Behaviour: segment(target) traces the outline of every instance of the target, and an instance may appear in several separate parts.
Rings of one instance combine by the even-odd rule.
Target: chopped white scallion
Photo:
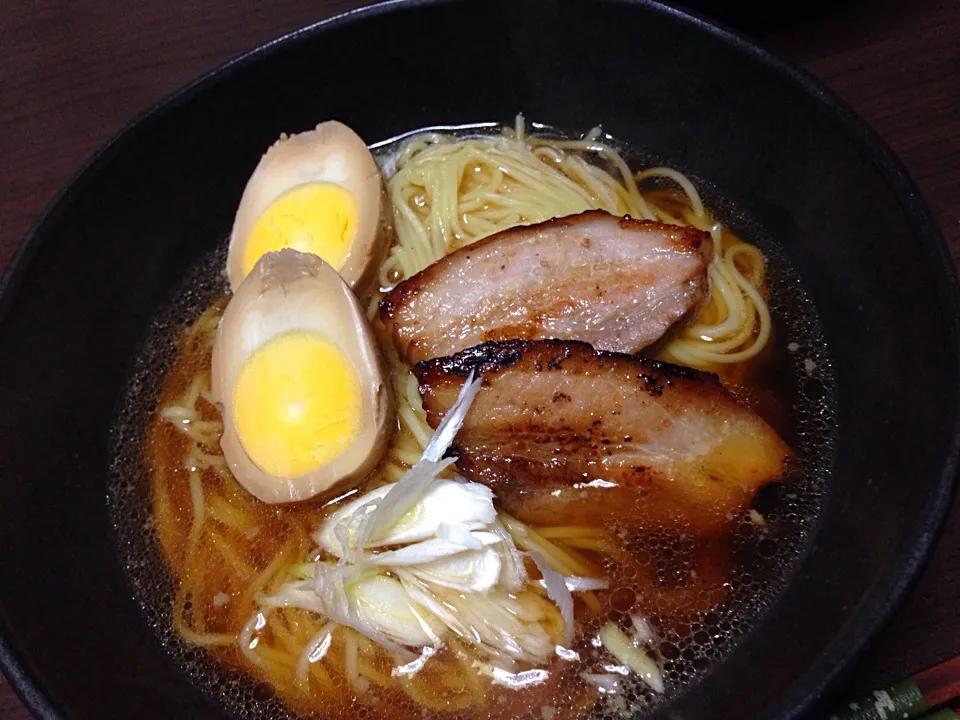
[[[422,648],[420,656],[408,663],[391,668],[391,677],[412,677],[418,673],[423,667],[428,659],[436,653],[436,649],[431,646],[426,646]]]
[[[480,550],[485,544],[472,533],[476,528],[463,522],[440,522],[437,527],[435,532],[437,539],[444,540],[455,544],[464,549]],[[463,487],[468,487],[468,484],[463,484]]]
[[[422,563],[411,570],[416,576],[430,583],[464,592],[487,592],[496,585],[500,576],[502,565],[500,553],[492,548],[476,551],[466,551],[429,562]]]
[[[544,683],[549,677],[549,672],[543,669],[534,669],[516,673],[504,669],[499,667],[493,667],[489,669],[488,673],[493,683],[514,689],[521,689],[535,686]]]
[[[527,581],[527,575],[523,564],[522,557],[514,543],[513,538],[501,521],[498,519],[493,523],[492,530],[502,538],[503,542],[501,546],[502,552],[502,562],[501,573],[499,581],[507,591],[516,591],[522,588]]]
[[[368,539],[365,548],[370,549],[422,541],[435,536],[441,537],[440,525],[461,525],[473,530],[486,526],[494,522],[496,518],[492,492],[486,485],[450,480],[434,479],[418,503],[385,534],[377,540]],[[392,483],[376,489],[348,503],[329,516],[314,537],[318,545],[331,554],[339,557],[343,553],[341,544],[336,537],[335,529],[344,520],[361,512],[372,513],[376,503],[389,493],[397,483]]]
[[[435,636],[427,633],[422,626],[407,594],[398,580],[384,575],[376,575],[349,586],[348,591],[357,619],[365,626],[375,628],[381,633],[400,645],[417,647],[433,644]]]
[[[636,642],[643,644],[649,644],[655,641],[656,637],[648,621],[644,617],[637,614],[630,615],[634,630],[634,638]]]
[[[582,673],[581,676],[585,681],[596,687],[603,694],[614,694],[619,692],[622,678],[616,675],[607,673],[602,674],[590,673]]]
[[[415,544],[407,545],[399,549],[380,553],[369,557],[367,561],[370,565],[399,567],[427,563],[453,555],[461,554],[466,550],[463,546],[451,541],[438,538],[433,538]],[[496,534],[491,532],[475,531],[472,535],[482,548],[500,542],[500,537]]]
[[[610,622],[603,626],[599,634],[599,638],[602,644],[619,662],[633,670],[650,688],[659,693],[664,693],[664,685],[662,675],[658,666],[655,661],[614,623]]]
[[[559,639],[541,595],[526,588],[528,579],[523,556],[493,505],[493,494],[487,486],[444,475],[455,459],[442,459],[464,420],[481,381],[471,376],[464,384],[456,401],[427,443],[422,457],[397,481],[350,500],[326,518],[313,537],[319,548],[312,561],[291,566],[291,579],[270,596],[257,598],[266,613],[272,607],[296,607],[326,618],[323,628],[304,649],[297,665],[297,681],[306,682],[310,665],[328,653],[334,629],[344,627],[345,665],[350,683],[359,690],[370,683],[360,674],[357,655],[361,647],[371,641],[394,653],[398,663],[393,676],[413,676],[443,644],[449,631],[489,656],[489,673],[495,683],[519,689],[540,683],[549,676],[545,670],[522,670],[520,663],[543,664],[556,654],[569,661],[580,657],[569,648],[573,639],[573,593],[607,588],[607,583],[601,579],[573,576],[565,578],[536,553],[529,554],[540,571],[547,596],[557,607],[563,620],[563,637]],[[246,652],[254,655],[256,622],[251,621],[245,630]]]
[[[299,563],[291,566],[288,571],[291,575],[301,580],[308,580],[314,578],[314,563]]]
[[[605,580],[597,578],[576,576],[567,576],[563,578],[565,583],[570,592],[584,592],[598,590],[603,590],[609,588],[609,583]]]
[[[404,474],[401,478],[377,504],[376,509],[365,519],[355,539],[356,547],[362,550],[367,544],[368,539],[375,541],[383,537],[409,512],[415,507],[442,470],[452,464],[452,459],[441,460],[463,423],[481,383],[481,379],[475,377],[472,370],[460,390],[457,398],[435,431],[424,449],[420,460]]]
[[[258,611],[253,614],[241,630],[238,637],[238,643],[241,650],[246,657],[256,666],[262,667],[263,663],[255,651],[256,648],[259,643],[259,638],[255,637],[255,633],[264,628],[267,622],[266,613],[262,611]]]
[[[370,622],[372,614],[367,612],[365,617],[361,617],[357,596],[347,589],[362,581],[358,574],[359,568],[338,565],[334,566],[318,563],[315,568],[314,591],[320,600],[321,612],[331,619],[354,629],[385,648],[407,659],[413,656],[403,646],[403,641],[391,637],[386,629]]]
[[[422,456],[424,460],[436,462],[441,458],[450,446],[463,423],[477,393],[482,383],[482,377],[476,377],[472,369],[460,389],[457,398],[437,428],[424,449]]]
[[[564,621],[564,646],[568,647],[572,644],[574,627],[573,620],[573,598],[567,586],[564,576],[552,569],[541,555],[535,552],[531,552],[527,555],[532,559],[543,577],[543,582],[549,598],[557,605]]]

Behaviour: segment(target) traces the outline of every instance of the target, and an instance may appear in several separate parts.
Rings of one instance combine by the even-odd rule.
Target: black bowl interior
[[[728,659],[660,715],[679,718],[794,717],[807,710],[889,613],[931,544],[952,485],[956,449],[958,345],[955,281],[936,228],[898,163],[874,135],[814,82],[728,33],[652,4],[568,0],[468,2],[410,3],[364,11],[300,33],[216,72],[143,116],[101,152],[56,201],[22,247],[4,284],[0,332],[0,599],[4,666],[35,711],[48,717],[119,718],[221,717],[220,711],[178,672],[139,613],[118,558],[105,507],[109,432],[125,378],[155,314],[192,265],[227,234],[240,192],[261,151],[282,131],[301,130],[327,117],[341,118],[371,142],[426,125],[510,120],[518,110],[555,126],[580,129],[600,121],[614,135],[708,181],[751,214],[785,250],[820,312],[838,383],[839,443],[823,519],[795,578],[757,628]]]

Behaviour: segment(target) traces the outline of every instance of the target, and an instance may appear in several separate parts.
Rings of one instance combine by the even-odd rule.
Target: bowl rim
[[[665,5],[657,0],[606,0],[613,4],[640,6],[653,13],[691,25],[745,55],[823,106],[850,140],[871,161],[897,196],[913,234],[939,269],[934,279],[946,329],[954,346],[960,345],[960,288],[957,271],[937,221],[902,161],[874,128],[814,75],[768,50],[749,37],[695,11]],[[783,718],[797,718],[808,712],[839,683],[882,630],[917,579],[940,534],[954,494],[960,458],[960,396],[955,399],[952,439],[944,457],[940,478],[913,524],[908,527],[889,567],[872,586],[853,615],[807,670],[794,680],[777,702],[787,707]],[[214,66],[136,113],[93,152],[46,203],[12,253],[0,279],[0,326],[5,322],[30,263],[43,246],[45,226],[55,222],[70,198],[116,153],[120,152],[135,130],[149,120],[172,111],[205,90],[207,86],[301,40],[307,40],[339,26],[414,7],[451,4],[471,0],[386,0],[340,13],[283,34]],[[28,710],[37,718],[56,720],[67,715],[46,693],[8,640],[9,628],[2,617],[0,628],[0,669]],[[955,373],[960,382],[960,354]]]

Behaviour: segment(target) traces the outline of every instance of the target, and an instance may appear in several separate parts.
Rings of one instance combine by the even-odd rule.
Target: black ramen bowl
[[[836,441],[823,511],[789,583],[737,648],[655,716],[678,718],[790,718],[815,715],[823,697],[891,614],[930,549],[951,494],[957,456],[958,364],[957,292],[952,267],[935,224],[902,166],[877,136],[817,82],[731,33],[655,3],[507,0],[492,2],[393,3],[336,18],[263,47],[201,79],[141,116],[106,146],[56,199],[22,244],[2,284],[0,339],[0,664],[29,707],[43,718],[216,718],[225,713],[178,669],[141,613],[119,558],[107,506],[109,436],[128,375],[156,316],[189,271],[227,235],[243,185],[265,147],[283,131],[305,129],[328,117],[343,120],[372,142],[428,125],[511,121],[517,111],[561,128],[586,129],[599,121],[610,134],[704,181],[748,215],[784,251],[817,309],[836,380]]]

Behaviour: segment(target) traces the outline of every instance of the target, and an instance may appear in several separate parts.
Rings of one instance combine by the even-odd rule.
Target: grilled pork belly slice
[[[762,418],[739,402],[710,374],[622,354],[597,351],[585,343],[543,340],[489,342],[448,357],[422,362],[414,366],[429,424],[436,428],[470,370],[482,372],[485,378],[451,452],[459,458],[457,465],[466,478],[492,486],[500,508],[533,525],[622,522],[637,527],[721,532],[750,502],[758,487],[783,475],[791,450]]]
[[[600,349],[634,354],[660,339],[672,326],[700,308],[708,293],[707,266],[713,253],[710,235],[692,228],[614,216],[603,211],[588,211],[581,214],[505,230],[448,255],[395,287],[380,304],[379,316],[390,333],[401,357],[411,363],[447,355],[489,340],[554,338],[584,341]]]

